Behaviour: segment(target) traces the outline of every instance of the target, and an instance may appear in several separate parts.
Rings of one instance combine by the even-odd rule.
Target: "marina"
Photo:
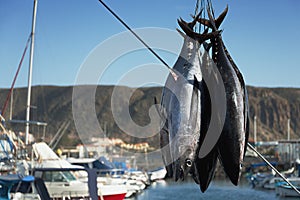
[[[237,187],[231,185],[229,181],[223,180],[216,180],[215,178],[207,192],[203,193],[200,192],[200,188],[191,181],[182,183],[175,183],[171,181],[160,181],[154,184],[142,193],[134,198],[130,198],[130,200],[148,200],[155,199],[162,200],[173,199],[177,200],[182,199],[210,199],[214,200],[223,199],[228,199],[239,200],[237,199],[258,200],[264,199],[269,200],[280,199],[284,199],[288,200],[297,199],[292,197],[285,197],[285,198],[278,196],[273,192],[269,190],[256,189],[252,189],[246,181],[242,181],[241,185]]]
[[[58,88],[63,92],[55,92],[57,88],[51,86],[45,87],[54,94],[35,94],[36,101],[53,109],[48,113],[46,108],[37,115],[39,107],[32,104],[32,89],[40,88],[43,93],[44,86],[32,86],[32,75],[34,55],[36,20],[38,0],[33,0],[33,12],[31,32],[10,89],[2,89],[0,95],[7,97],[0,99],[4,105],[0,113],[0,200],[157,200],[172,199],[176,200],[189,199],[244,199],[249,200],[270,199],[298,199],[300,195],[300,142],[297,127],[298,111],[293,106],[298,105],[300,90],[291,91],[292,95],[278,89],[271,95],[271,91],[246,86],[243,76],[223,42],[223,30],[221,25],[228,11],[228,6],[216,17],[211,0],[197,0],[194,13],[189,22],[178,16],[179,35],[183,37],[182,49],[173,67],[169,66],[167,62],[150,46],[115,12],[102,0],[98,2],[118,21],[162,64],[168,75],[164,87],[149,87],[105,86],[84,84]],[[14,85],[27,50],[30,45],[30,52],[27,88],[15,89]],[[270,113],[278,115],[278,110],[283,109],[286,102],[290,103],[290,112],[282,117],[269,116]],[[17,115],[17,119],[12,119],[14,106],[20,110]],[[10,100],[10,114],[4,113]],[[292,102],[285,100],[282,96],[292,98]],[[38,121],[41,117],[50,121],[44,122]],[[258,131],[257,120],[262,123]],[[51,133],[47,132],[47,126],[51,126]],[[89,96],[89,91],[94,91],[93,97]],[[26,107],[22,105],[26,95]],[[276,96],[279,106],[275,103],[274,96]],[[252,96],[248,98],[248,88]],[[52,117],[54,112],[60,117]],[[155,109],[155,121],[152,115]],[[277,125],[284,122],[285,126]],[[256,116],[259,112],[261,119]],[[13,96],[17,89],[17,96]],[[22,90],[22,95],[18,94]]]
[[[42,142],[38,143],[33,143],[32,148],[34,157],[28,163],[24,160],[12,160],[3,165],[3,159],[2,164],[0,182],[2,186],[2,194],[4,189],[7,185],[12,199],[45,199],[45,196],[54,199],[78,199],[76,198],[90,199],[93,195],[89,192],[91,185],[90,178],[93,177],[99,191],[94,194],[99,195],[99,199],[120,200],[125,198],[133,200],[152,199],[181,199],[180,194],[190,198],[204,199],[208,198],[217,199],[222,198],[231,197],[238,199],[241,195],[245,199],[252,197],[255,199],[292,199],[299,196],[284,180],[269,171],[266,165],[251,162],[252,173],[244,173],[239,186],[232,186],[227,178],[215,177],[212,184],[206,193],[200,192],[200,187],[194,184],[191,177],[184,181],[175,182],[170,179],[165,179],[166,174],[166,170],[163,168],[145,172],[137,169],[121,168],[117,168],[115,164],[119,164],[119,166],[126,166],[126,164],[120,164],[120,162],[111,162],[103,156],[99,158],[61,158],[45,143]],[[295,187],[299,188],[300,180],[298,173],[300,164],[295,161],[293,168],[281,172]],[[2,147],[7,147],[7,149],[1,148],[1,152],[5,152],[11,155],[9,143],[7,140],[1,140]],[[4,174],[14,172],[19,173],[13,176]],[[78,152],[79,155],[89,154],[82,152]],[[12,164],[9,170],[9,162]]]

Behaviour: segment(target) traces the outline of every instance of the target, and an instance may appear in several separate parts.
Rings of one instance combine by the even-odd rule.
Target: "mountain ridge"
[[[30,103],[38,109],[31,109],[31,120],[38,121],[44,121],[48,123],[46,131],[46,141],[50,141],[61,125],[66,121],[70,121],[71,123],[60,145],[75,145],[82,140],[87,140],[92,136],[104,135],[102,134],[91,132],[87,134],[78,134],[75,125],[72,110],[72,102],[73,88],[83,88],[83,94],[95,88],[95,102],[94,106],[96,115],[100,126],[102,130],[106,130],[106,135],[111,138],[120,138],[129,143],[147,142],[158,149],[159,141],[159,137],[157,133],[154,137],[152,131],[155,132],[157,127],[150,127],[149,133],[144,133],[152,136],[142,138],[129,135],[119,127],[114,118],[111,105],[112,100],[111,96],[114,91],[118,91],[115,97],[116,103],[113,110],[117,111],[117,115],[123,116],[125,129],[134,132],[134,127],[129,124],[133,121],[137,125],[142,127],[147,125],[152,121],[148,111],[154,103],[154,98],[160,100],[161,96],[162,87],[149,87],[133,88],[125,86],[101,85],[102,86],[92,85],[66,86],[41,85],[32,87],[32,103]],[[253,139],[253,118],[257,115],[257,140],[268,141],[283,139],[287,139],[287,124],[289,118],[290,120],[291,139],[299,139],[300,135],[298,121],[300,121],[300,88],[289,88],[279,87],[273,88],[265,87],[247,86],[249,98],[250,114],[250,138]],[[12,119],[25,119],[27,91],[26,87],[14,88],[13,115]],[[0,105],[3,105],[9,90],[10,89],[0,89]],[[7,124],[14,129],[20,131],[24,131],[24,125]],[[31,126],[31,133],[41,132],[40,128]],[[85,113],[86,109],[82,109],[82,115],[87,118],[92,113]],[[85,100],[78,99],[81,106],[85,107]],[[4,117],[9,120],[9,107]],[[132,94],[128,100],[124,98],[129,94]],[[130,118],[125,114],[130,113]],[[127,101],[130,103],[126,106]],[[87,130],[91,127],[86,127]]]

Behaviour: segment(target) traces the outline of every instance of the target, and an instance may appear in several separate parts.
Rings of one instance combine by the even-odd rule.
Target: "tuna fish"
[[[209,20],[203,19],[199,19],[199,15],[195,17],[193,22],[187,23],[181,19],[177,21],[185,34],[179,31],[184,38],[184,43],[179,57],[173,68],[179,78],[175,80],[170,73],[163,91],[161,105],[165,109],[161,110],[161,115],[164,120],[164,125],[160,133],[161,139],[161,146],[164,162],[165,162],[169,177],[174,177],[175,181],[182,179],[189,173],[192,175],[196,183],[200,185],[201,191],[204,192],[208,187],[213,177],[218,157],[226,173],[229,177],[233,184],[237,185],[239,181],[241,173],[241,168],[246,148],[249,132],[248,101],[245,83],[242,75],[226,48],[221,37],[221,33],[218,29],[227,14],[228,6],[225,10],[217,19],[214,19],[208,10]],[[213,30],[209,34],[207,28],[201,35],[193,31],[197,20]],[[219,75],[209,80],[210,84],[207,84],[207,73],[208,68],[212,67],[212,63],[216,65]],[[218,94],[221,99],[224,98],[224,108],[218,107],[216,101]],[[199,48],[202,43],[206,50],[201,58]],[[210,60],[208,51],[212,47],[212,57],[213,61]],[[210,146],[204,154],[202,148],[205,146]],[[220,128],[212,129],[212,124],[216,124]],[[223,83],[211,84],[212,80]],[[211,43],[207,44],[205,41],[210,39]],[[220,134],[211,133],[212,130]],[[223,117],[223,121],[219,119]],[[209,144],[206,143],[211,140]]]
[[[243,159],[246,149],[249,132],[248,102],[246,87],[243,77],[237,66],[234,62],[224,45],[221,35],[211,40],[212,46],[212,51],[213,59],[217,66],[222,76],[226,91],[227,105],[227,112],[224,127],[217,145],[220,160],[224,168],[224,170],[234,185],[238,184],[240,178]],[[213,31],[217,31],[221,23],[225,17],[228,9],[228,6],[216,21],[214,20],[210,12],[208,10],[208,15],[210,19],[210,26]]]
[[[211,39],[211,44],[207,45],[206,49],[212,47],[212,57],[222,77],[225,88],[226,96],[226,109],[227,107],[225,122],[222,132],[217,145],[207,156],[201,159],[200,158],[195,161],[199,173],[197,175],[199,178],[201,190],[205,191],[209,184],[213,175],[216,162],[216,156],[217,154],[224,168],[224,170],[229,177],[233,184],[237,185],[240,177],[242,163],[246,148],[249,132],[248,101],[245,83],[241,73],[228,52],[222,40],[221,33],[218,36]],[[227,6],[223,13],[215,20],[212,16],[209,10],[208,11],[209,20],[203,19],[200,18],[198,21],[203,24],[211,28],[214,32],[218,31],[220,25],[224,19],[228,10]],[[194,32],[189,32],[190,36],[196,38],[198,34]],[[201,137],[205,135],[202,133]]]
[[[206,86],[202,94],[206,97],[203,99],[205,107],[202,107],[201,126],[199,145],[197,151],[197,155],[198,155],[195,160],[196,174],[197,172],[196,176],[194,176],[198,178],[198,182],[196,181],[200,186],[201,192],[205,192],[209,185],[214,175],[215,170],[217,162],[218,152],[216,147],[215,145],[212,149],[205,157],[201,158],[199,156],[199,152],[206,137],[208,133],[207,132],[209,128],[209,125],[211,121],[212,110],[211,106],[212,106],[210,95],[210,94],[207,87]],[[204,69],[209,70],[211,66],[211,59],[209,58],[207,46],[205,42],[204,48],[205,50],[202,57],[202,63],[203,67],[202,70],[204,75],[206,74]]]
[[[192,23],[186,23],[181,19],[177,21],[185,34],[179,31],[184,38],[184,43],[180,55],[173,68],[174,71],[178,77],[176,81],[171,74],[168,77],[162,95],[161,103],[163,110],[160,111],[164,122],[163,127],[160,133],[161,147],[164,161],[168,172],[168,176],[173,177],[176,181],[179,179],[184,179],[188,173],[196,174],[195,159],[197,157],[196,152],[199,145],[200,131],[202,123],[201,114],[204,102],[205,85],[200,68],[200,61],[199,48],[201,44],[206,40],[216,37],[217,32],[202,34],[198,35],[197,40],[188,36],[192,30],[198,19],[197,16]]]
[[[217,162],[218,154],[218,150],[216,144],[221,133],[224,124],[226,112],[226,98],[225,89],[223,83],[222,78],[217,68],[212,60],[209,56],[209,50],[210,46],[205,42],[203,42],[204,49],[206,50],[201,57],[201,70],[203,75],[204,83],[203,87],[201,91],[201,125],[199,143],[197,147],[195,160],[194,161],[195,165],[194,166],[195,168],[192,175],[196,183],[200,185],[201,192],[205,192],[209,185],[214,175],[215,170]],[[189,30],[185,32],[190,36],[197,39],[199,34],[194,32],[190,27],[186,26]],[[208,32],[207,28],[204,32]]]

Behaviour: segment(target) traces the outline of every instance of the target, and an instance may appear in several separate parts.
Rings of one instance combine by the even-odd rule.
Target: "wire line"
[[[100,3],[121,23],[144,45],[154,56],[158,59],[169,69],[173,76],[176,81],[177,77],[177,76],[170,66],[154,51],[151,47],[144,42],[142,38],[133,31],[120,17],[112,10],[101,0],[99,0]]]

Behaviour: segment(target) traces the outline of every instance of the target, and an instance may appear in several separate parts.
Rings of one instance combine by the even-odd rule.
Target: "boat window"
[[[65,178],[69,181],[75,181],[76,179],[74,175],[71,173],[73,172],[65,171],[63,172],[62,172]]]
[[[58,171],[51,171],[53,172],[48,171],[46,172],[44,172],[42,178],[45,182],[67,182],[76,180],[76,177],[71,173],[73,172],[65,171],[60,172]]]
[[[61,182],[65,181],[65,182],[67,181],[61,173],[62,172],[45,172],[43,175],[43,180],[46,182]]]

